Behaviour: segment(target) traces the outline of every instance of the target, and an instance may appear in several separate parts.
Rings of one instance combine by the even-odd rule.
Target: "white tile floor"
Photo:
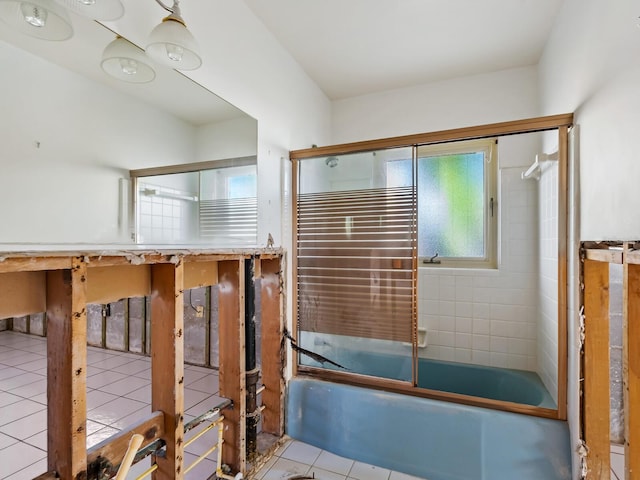
[[[624,465],[625,467],[624,448],[622,445],[611,444],[611,455],[610,459],[611,465],[611,480],[625,480]]]
[[[46,411],[46,339],[14,332],[0,332],[0,480],[29,480],[46,471],[47,426]],[[87,354],[88,371],[87,384],[87,446],[93,446],[150,413],[150,359],[137,355],[88,347]],[[418,478],[340,457],[298,441],[287,441],[253,478],[257,480],[275,480],[286,479],[293,475],[314,475],[317,480],[407,480]],[[186,422],[223,401],[218,395],[218,371],[194,366],[185,366],[185,416]],[[215,428],[186,448],[186,464],[190,465],[198,455],[209,449],[216,440]],[[612,445],[611,464],[611,480],[624,480],[624,449],[620,446]],[[215,452],[187,474],[186,480],[203,480],[215,472]],[[128,478],[134,478],[148,467],[148,459],[133,467]],[[195,429],[187,435],[187,440],[196,433]]]
[[[46,471],[47,428],[46,395],[46,339],[14,332],[0,332],[0,480],[29,480]],[[91,447],[150,413],[151,387],[150,359],[139,355],[87,347],[87,446]],[[189,420],[222,402],[218,395],[218,374],[215,370],[186,365],[185,370],[185,420]],[[186,466],[190,465],[200,453],[207,451],[218,440],[215,428],[186,448]],[[214,453],[199,464],[185,476],[189,480],[204,480],[214,472],[216,467]],[[145,460],[132,468],[128,478],[134,478],[149,466],[149,461]],[[195,429],[187,434],[187,440],[199,430]]]
[[[294,440],[289,440],[283,445],[261,470],[256,473],[252,478],[256,480],[284,480],[297,475],[304,475],[317,480],[420,480],[420,478],[382,468],[341,457],[307,444]]]

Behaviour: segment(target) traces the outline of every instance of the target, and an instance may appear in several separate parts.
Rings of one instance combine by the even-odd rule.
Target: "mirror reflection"
[[[188,172],[159,175],[152,175],[135,177],[136,191],[136,239],[139,244],[205,244],[212,247],[256,245],[257,225],[257,174],[255,162],[250,158],[235,160],[228,165]]]
[[[138,84],[120,81],[107,75],[100,66],[105,47],[116,39],[116,33],[98,23],[70,13],[75,34],[69,40],[53,42],[27,36],[0,22],[0,60],[4,66],[0,80],[1,138],[0,215],[3,219],[0,243],[91,243],[96,244],[133,243],[133,216],[126,214],[134,197],[122,185],[129,180],[129,170],[238,158],[257,157],[257,121],[176,71],[154,64],[155,76],[151,82]],[[164,243],[172,240],[162,237]]]

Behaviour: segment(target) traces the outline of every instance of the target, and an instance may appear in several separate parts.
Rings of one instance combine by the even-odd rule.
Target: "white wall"
[[[575,112],[575,123],[580,126],[580,168],[581,238],[585,240],[624,240],[640,238],[640,218],[637,214],[637,180],[640,176],[640,163],[637,159],[640,143],[638,128],[640,124],[640,33],[638,26],[639,7],[637,1],[627,0],[604,2],[597,0],[566,0],[561,10],[540,63],[541,113],[546,115],[563,112]]]
[[[125,95],[120,94],[7,44],[0,42],[0,57],[4,65],[12,65],[0,75],[0,89],[4,92],[0,99],[0,131],[2,135],[0,189],[2,193],[0,242],[79,242],[104,243],[129,241],[129,230],[118,226],[119,178],[128,178],[128,169],[156,165],[195,161],[195,131],[192,126]]]
[[[332,120],[332,140],[334,144],[449,129],[538,116],[537,93],[537,71],[535,67],[520,68],[454,79],[336,101],[333,103]]]
[[[574,151],[577,156],[574,171],[579,173],[579,187],[573,187],[570,194],[579,195],[579,209],[572,208],[570,213],[578,215],[577,224],[578,234],[573,239],[569,253],[571,263],[569,271],[569,387],[569,416],[573,446],[579,442],[579,349],[577,341],[578,309],[577,240],[630,240],[640,238],[640,217],[637,213],[637,180],[640,176],[640,163],[637,159],[640,143],[638,128],[640,124],[640,31],[638,27],[638,3],[634,0],[617,0],[613,2],[603,2],[599,0],[565,0],[539,63],[541,115],[575,111],[575,123],[580,128]],[[574,473],[577,479],[579,459],[574,455]]]
[[[196,131],[196,161],[206,161],[254,156],[257,154],[257,127],[255,119],[247,116],[198,127]]]

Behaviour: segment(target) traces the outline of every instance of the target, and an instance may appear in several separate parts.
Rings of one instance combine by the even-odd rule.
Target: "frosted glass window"
[[[418,206],[419,216],[418,235],[419,255],[423,257],[433,257],[437,252],[440,257],[483,258],[486,254],[484,229],[486,205],[485,188],[485,155],[483,151],[448,155],[441,155],[418,158]]]

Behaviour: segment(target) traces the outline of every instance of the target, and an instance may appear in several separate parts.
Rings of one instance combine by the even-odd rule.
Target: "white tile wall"
[[[192,235],[189,226],[190,217],[195,210],[195,203],[175,198],[169,198],[159,195],[152,196],[140,194],[138,198],[139,206],[139,230],[142,243],[188,243]],[[140,189],[149,188],[163,193],[190,196],[194,196],[193,192],[185,192],[167,187],[141,183]]]
[[[540,318],[538,324],[537,371],[551,395],[557,402],[558,344],[558,254],[558,162],[544,162],[542,168],[542,174],[538,184],[539,192],[539,220],[540,230],[539,259],[540,264],[539,291]]]
[[[537,182],[520,179],[521,168],[507,168],[500,171],[500,194],[499,203],[500,219],[499,268],[495,270],[465,269],[419,268],[418,287],[418,305],[419,325],[427,328],[428,345],[419,355],[429,358],[535,371],[538,365],[536,343],[538,332],[538,226]]]

